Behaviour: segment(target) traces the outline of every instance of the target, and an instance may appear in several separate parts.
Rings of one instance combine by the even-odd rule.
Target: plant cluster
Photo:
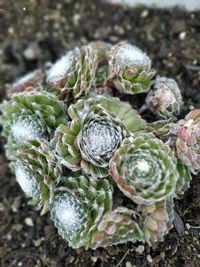
[[[183,119],[178,119],[183,103],[179,87],[174,79],[156,76],[156,71],[152,68],[149,56],[137,47],[126,42],[121,42],[113,46],[103,42],[92,42],[87,45],[69,51],[46,71],[40,69],[28,74],[6,88],[7,98],[0,107],[2,113],[0,120],[7,142],[5,146],[7,156],[10,160],[11,170],[15,173],[17,181],[27,196],[36,207],[41,210],[41,214],[49,213],[60,235],[74,248],[82,247],[91,248],[104,247],[129,241],[140,241],[149,243],[161,241],[173,225],[173,200],[186,192],[191,180],[191,173],[196,174],[200,169],[200,109],[193,110]],[[139,109],[144,115],[147,108],[157,121],[147,122],[131,104],[122,100],[126,94],[132,99],[138,93],[147,93],[144,105]]]

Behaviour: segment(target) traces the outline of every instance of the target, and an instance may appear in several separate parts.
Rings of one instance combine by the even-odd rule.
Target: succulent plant
[[[12,163],[12,169],[13,169],[16,176],[16,179],[22,190],[23,190],[27,197],[31,198],[30,204],[36,205],[37,209],[41,209],[41,215],[45,214],[48,210],[49,196],[49,191],[46,185],[45,185],[43,177],[36,171],[30,169],[28,164],[26,164],[22,161],[19,160],[14,163]]]
[[[133,94],[145,92],[149,90],[152,83],[152,79],[156,72],[151,68],[151,59],[141,50],[137,47],[130,44],[126,42],[120,42],[111,48],[109,59],[109,77],[113,82],[116,87],[121,91],[126,94]]]
[[[157,242],[163,241],[163,238],[173,226],[172,222],[174,217],[173,214],[173,200],[171,195],[164,200],[148,205],[139,205],[137,209],[137,211],[141,214],[140,217],[140,226],[142,230],[144,236],[144,240],[149,244]]]
[[[55,195],[52,201],[51,206],[51,218],[54,222],[57,228],[60,235],[69,242],[70,246],[77,248],[83,246],[87,248],[90,247],[91,241],[92,236],[96,230],[96,226],[104,214],[104,213],[112,209],[112,197],[113,191],[112,186],[107,180],[103,179],[99,180],[95,180],[89,177],[81,175],[77,175],[74,177],[63,178],[62,182],[62,186],[55,191]]]
[[[53,145],[60,161],[68,168],[72,170],[78,170],[82,168],[84,172],[93,176],[99,178],[108,176],[108,163],[114,152],[119,146],[123,139],[128,133],[130,131],[138,130],[144,127],[144,123],[135,110],[133,110],[127,103],[121,103],[117,98],[96,97],[98,98],[91,98],[87,100],[79,100],[76,104],[69,106],[68,113],[72,121],[69,126],[64,125],[60,125],[55,132],[54,138],[52,141],[52,147]],[[117,116],[114,115],[115,109],[118,113]]]
[[[55,188],[60,182],[62,175],[69,173],[69,171],[65,170],[57,160],[54,154],[51,149],[50,145],[48,141],[44,139],[27,140],[25,144],[16,145],[15,149],[15,153],[11,154],[13,155],[11,166],[22,189],[26,194],[27,196],[32,198],[31,203],[37,205],[39,209],[42,209],[41,213],[43,214],[47,212],[49,208],[49,202],[51,199]]]
[[[144,241],[144,235],[137,221],[137,214],[133,210],[123,207],[119,207],[111,211],[106,212],[97,226],[96,230],[92,236],[91,248],[95,249],[99,247],[105,247],[118,244],[123,243],[130,241],[134,242],[139,241]]]
[[[151,59],[138,48],[126,42],[121,42],[113,46],[103,42],[92,42],[87,45],[69,51],[46,72],[38,70],[27,75],[7,87],[7,95],[10,101],[4,101],[0,107],[1,112],[0,122],[3,127],[3,135],[7,138],[6,152],[10,162],[11,170],[15,173],[17,181],[28,198],[43,214],[49,211],[51,218],[58,229],[58,233],[74,248],[84,247],[94,249],[127,242],[141,241],[150,244],[161,241],[171,228],[174,216],[174,198],[182,196],[189,187],[192,178],[191,173],[197,173],[200,168],[200,109],[193,110],[182,120],[177,121],[176,116],[180,111],[182,100],[179,88],[174,80],[163,77],[152,81],[155,72],[151,67]],[[144,111],[144,106],[152,110],[162,120],[146,122],[133,107],[122,99],[132,100],[124,95],[147,92],[154,82],[154,87],[149,93],[144,104],[139,112]],[[134,100],[133,105],[137,106],[141,104]],[[113,97],[117,95],[121,98]]]
[[[74,98],[78,98],[82,95],[87,95],[90,89],[95,83],[95,76],[98,63],[98,56],[96,50],[90,45],[80,47],[68,52],[52,66],[52,68],[48,71],[46,80],[48,84],[52,85],[52,91],[57,93],[59,97],[66,100],[70,92],[73,94]]]
[[[30,140],[26,142],[27,143],[21,145],[17,145],[16,148],[17,151],[14,157],[15,160],[19,160],[24,163],[24,165],[28,166],[30,170],[34,173],[38,173],[40,175],[39,176],[43,177],[44,183],[50,187],[54,187],[59,183],[61,178],[63,174],[63,169],[60,163],[55,156],[55,155],[52,150],[48,141],[44,139],[33,139],[35,140]]]
[[[178,124],[180,128],[178,132],[178,136],[176,142],[176,150],[178,157],[181,161],[185,165],[190,167],[193,172],[198,172],[200,169],[200,109],[196,109],[192,111],[185,117],[185,119],[184,120],[180,120]]]
[[[158,116],[165,119],[169,118],[173,118],[180,113],[180,109],[183,103],[182,98],[179,87],[174,79],[163,77],[157,77],[155,81],[153,90],[151,90],[148,94],[146,98],[146,104],[149,109],[150,109]]]
[[[11,101],[4,101],[1,106],[2,115],[0,119],[1,123],[3,126],[3,135],[7,138],[8,142],[8,147],[13,147],[14,144],[22,144],[29,140],[39,138],[44,138],[48,139],[55,128],[61,123],[67,123],[68,119],[66,112],[66,108],[62,102],[57,99],[54,95],[44,92],[38,92],[35,91],[31,92],[25,92],[13,95]]]
[[[140,133],[140,134],[133,136],[124,139],[122,144],[115,152],[109,164],[111,175],[119,188],[124,194],[138,204],[145,204],[149,205],[162,200],[166,199],[169,195],[173,195],[175,193],[176,185],[179,175],[177,169],[177,161],[174,154],[167,145],[166,145],[152,134]]]
[[[18,79],[17,81],[12,84],[8,84],[6,87],[6,93],[8,98],[12,97],[14,94],[26,91],[27,92],[33,91],[34,90],[41,91],[44,78],[44,75],[41,69],[37,69],[37,70],[31,72]]]

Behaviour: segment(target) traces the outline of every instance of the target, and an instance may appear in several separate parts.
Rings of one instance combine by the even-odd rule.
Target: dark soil
[[[61,1],[39,0],[20,1],[4,0],[0,5],[0,96],[4,96],[4,83],[11,82],[21,75],[35,68],[42,66],[47,62],[54,61],[67,50],[77,45],[84,44],[91,40],[103,40],[113,43],[126,39],[148,52],[153,61],[153,66],[158,70],[159,74],[175,78],[180,86],[184,97],[185,106],[181,116],[185,115],[191,108],[200,106],[200,12],[187,13],[177,8],[169,11],[149,10],[141,7],[133,10],[101,3],[101,1],[81,1],[65,0]],[[84,251],[84,249],[74,250],[68,247],[67,243],[58,236],[57,232],[48,216],[42,216],[31,206],[27,204],[27,200],[9,171],[8,164],[3,152],[3,146],[4,140],[1,140],[0,155],[0,256],[1,266],[37,266],[60,267],[65,266],[88,267],[92,266],[101,267],[118,267],[122,266],[135,267],[157,266],[162,267],[200,267],[200,181],[199,176],[194,177],[190,188],[182,198],[176,202],[176,210],[184,224],[184,229],[179,222],[177,230],[173,229],[165,239],[165,242],[157,244],[152,247],[146,246],[141,254],[137,252],[139,244],[127,244],[101,249]]]

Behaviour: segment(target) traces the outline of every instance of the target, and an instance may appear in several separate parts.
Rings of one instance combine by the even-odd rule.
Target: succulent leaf
[[[155,71],[151,67],[151,61],[149,57],[143,51],[136,47],[126,42],[120,42],[111,48],[109,59],[109,79],[113,80],[114,84],[117,88],[119,90],[126,94],[133,94],[145,92],[149,90],[152,83],[151,80],[155,74]]]
[[[174,154],[167,145],[166,145],[152,134],[140,133],[140,134],[133,136],[124,139],[120,147],[117,149],[109,163],[111,175],[119,188],[124,194],[138,204],[152,204],[156,202],[161,201],[167,198],[167,196],[175,194],[176,185],[179,175],[177,169],[177,161]]]
[[[176,194],[179,195],[181,195],[189,188],[191,180],[192,180],[192,178],[189,167],[186,166],[182,164],[182,163],[179,159],[177,162],[177,167],[179,174],[179,178],[177,182],[176,190]]]
[[[33,170],[26,164],[23,161],[19,160],[14,163],[11,163],[11,164],[16,176],[16,179],[22,190],[23,190],[27,197],[31,198],[31,202],[30,203],[37,206],[37,209],[42,209],[41,214],[45,214],[48,210],[49,192],[48,188],[47,187],[44,182],[43,178],[38,172]]]
[[[35,91],[41,91],[44,78],[44,75],[41,69],[37,69],[37,70],[31,72],[18,79],[17,81],[12,84],[7,85],[6,88],[6,94],[8,98],[11,98],[14,94],[26,91],[26,92]]]

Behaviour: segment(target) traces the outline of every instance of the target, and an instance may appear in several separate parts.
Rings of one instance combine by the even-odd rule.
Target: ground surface
[[[182,90],[185,103],[182,117],[192,108],[200,106],[200,13],[187,13],[177,9],[170,11],[147,10],[143,8],[133,10],[101,3],[100,1],[53,1],[47,0],[39,1],[17,1],[5,0],[0,6],[0,93],[2,98],[5,83],[13,81],[17,77],[49,61],[54,61],[68,49],[76,45],[86,43],[90,40],[103,40],[114,43],[120,40],[126,39],[144,49],[152,58],[154,67],[159,71],[160,75],[166,75],[176,78]],[[191,186],[182,199],[176,201],[176,210],[184,223],[185,231],[179,226],[179,233],[175,230],[170,231],[164,242],[151,247],[145,246],[143,254],[138,252],[140,244],[127,244],[94,251],[74,250],[68,247],[66,242],[59,237],[55,228],[47,216],[41,217],[32,207],[27,204],[27,200],[9,171],[7,162],[3,152],[3,140],[1,140],[0,157],[0,256],[1,266],[37,266],[62,267],[66,266],[75,267],[117,267],[121,266],[134,267],[158,266],[163,267],[200,267],[200,259],[199,231],[200,221],[200,177],[196,176],[193,180]],[[194,225],[198,228],[189,228]]]

